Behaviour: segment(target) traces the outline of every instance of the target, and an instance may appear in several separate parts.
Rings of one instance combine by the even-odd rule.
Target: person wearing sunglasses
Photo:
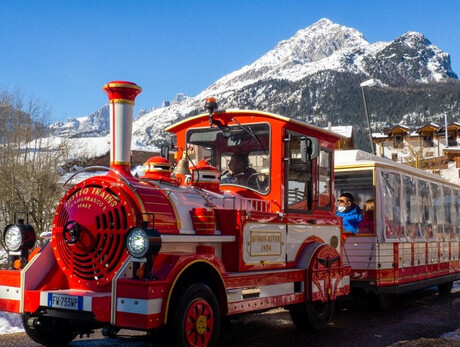
[[[354,203],[354,196],[350,193],[344,193],[340,195],[337,201],[337,215],[343,218],[343,227],[345,232],[351,232],[355,234],[357,233],[359,225],[362,220],[362,215],[360,207]]]

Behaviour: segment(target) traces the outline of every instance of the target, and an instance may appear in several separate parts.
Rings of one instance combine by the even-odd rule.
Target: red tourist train
[[[217,344],[222,317],[283,307],[289,310],[294,323],[300,327],[322,328],[331,318],[336,300],[350,292],[350,266],[344,264],[342,254],[342,220],[335,215],[333,192],[334,170],[334,147],[339,135],[305,123],[269,113],[237,110],[218,110],[215,100],[207,99],[207,113],[186,119],[165,129],[176,136],[180,158],[174,168],[166,158],[155,157],[146,162],[144,177],[134,177],[130,171],[131,137],[134,100],[142,89],[131,82],[115,81],[103,86],[110,100],[111,126],[111,147],[110,166],[105,174],[87,178],[69,188],[56,210],[50,240],[41,248],[28,253],[35,240],[33,228],[22,221],[5,228],[2,241],[18,269],[0,270],[0,310],[22,314],[26,334],[36,342],[50,346],[63,346],[80,334],[89,334],[101,327],[106,335],[113,336],[121,328],[153,332],[160,328],[176,345],[203,346]],[[223,173],[229,165],[233,175]]]

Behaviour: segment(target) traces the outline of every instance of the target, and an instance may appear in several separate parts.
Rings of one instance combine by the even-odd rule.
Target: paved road
[[[232,321],[224,333],[221,346],[227,347],[288,346],[395,346],[414,347],[439,345],[443,346],[460,346],[460,282],[457,282],[453,293],[446,297],[439,296],[435,290],[431,289],[397,298],[392,309],[386,312],[373,311],[363,304],[350,301],[340,302],[334,316],[333,320],[327,328],[318,332],[303,332],[295,328],[290,319],[287,311],[280,309],[260,314],[248,316]],[[122,340],[106,339],[98,333],[82,339],[78,338],[72,342],[70,346],[77,347],[106,347],[113,346],[134,347],[147,345],[143,336],[122,336]],[[0,346],[35,347],[39,345],[34,343],[23,333],[0,335]]]

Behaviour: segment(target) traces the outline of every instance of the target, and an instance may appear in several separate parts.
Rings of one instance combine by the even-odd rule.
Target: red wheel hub
[[[184,332],[187,343],[191,346],[207,346],[212,337],[214,328],[214,318],[212,309],[208,302],[202,299],[197,299],[192,302],[187,311],[185,317]]]

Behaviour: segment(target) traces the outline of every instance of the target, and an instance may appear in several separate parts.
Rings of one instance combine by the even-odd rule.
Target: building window
[[[431,136],[423,136],[423,147],[434,147],[434,144]]]
[[[394,140],[394,147],[397,148],[403,148],[403,136],[401,135],[395,135]]]
[[[393,153],[391,154],[391,158],[393,161],[397,161],[398,159],[398,154],[397,153]]]
[[[457,141],[456,137],[452,136],[454,135],[449,135],[448,138],[448,145],[451,146],[457,146]]]

